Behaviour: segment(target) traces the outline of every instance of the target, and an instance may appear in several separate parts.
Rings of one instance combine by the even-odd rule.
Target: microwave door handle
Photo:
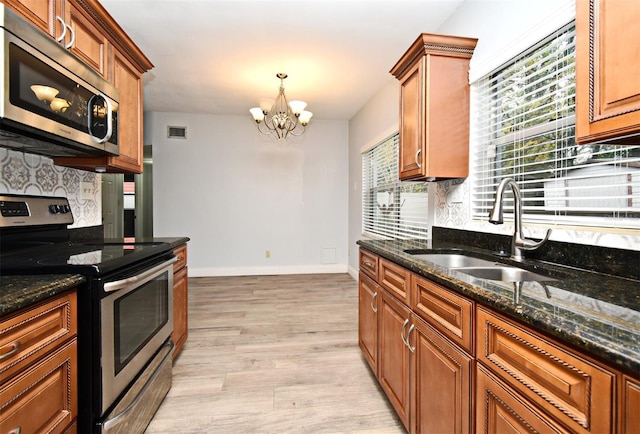
[[[110,139],[113,131],[113,122],[112,117],[113,107],[110,100],[103,93],[99,93],[96,95],[94,95],[89,99],[88,104],[89,114],[87,118],[87,123],[89,134],[94,142],[99,143],[99,144],[104,143]],[[94,100],[98,97],[103,98],[106,104],[106,111],[105,115],[107,120],[107,131],[104,137],[100,138],[95,136],[91,128],[91,122],[93,114],[93,110],[92,109]]]

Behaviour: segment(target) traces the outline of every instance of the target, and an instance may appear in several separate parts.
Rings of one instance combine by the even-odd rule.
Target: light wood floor
[[[189,278],[189,337],[183,351],[174,364],[172,388],[148,428],[146,433],[401,433],[405,431],[361,355],[357,342],[357,283],[347,274]]]

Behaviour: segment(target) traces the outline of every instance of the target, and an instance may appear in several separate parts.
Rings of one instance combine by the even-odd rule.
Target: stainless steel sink
[[[469,267],[488,267],[496,265],[500,265],[495,262],[461,254],[437,254],[413,254],[413,258],[421,260],[425,260],[444,267],[452,269],[452,268]]]
[[[506,282],[545,281],[552,281],[557,279],[514,266],[507,265],[494,261],[468,256],[463,254],[445,253],[431,253],[427,254],[406,252],[412,254],[413,258],[430,262],[467,275],[482,279]]]
[[[489,267],[470,267],[456,268],[455,270],[461,273],[482,279],[506,282],[544,281],[552,281],[557,279],[516,267],[499,265]]]

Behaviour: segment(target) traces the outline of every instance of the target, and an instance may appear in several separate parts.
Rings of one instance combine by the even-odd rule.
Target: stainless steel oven
[[[173,264],[177,258],[173,258],[167,261],[132,276],[115,281],[108,281],[103,284],[104,296],[100,301],[102,364],[102,404],[101,413],[105,413],[108,409],[141,371],[170,335],[173,328],[172,312],[173,300]]]
[[[0,274],[82,274],[86,282],[77,289],[78,305],[78,409],[77,430],[81,433],[115,433],[138,434],[143,433],[171,386],[173,344],[170,338],[173,327],[173,264],[176,260],[171,243],[155,239],[130,242],[120,239],[106,240],[102,238],[102,227],[69,230],[66,226],[74,221],[67,198],[18,195],[0,195]]]

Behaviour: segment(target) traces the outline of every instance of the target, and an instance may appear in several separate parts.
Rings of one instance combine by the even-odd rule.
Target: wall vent
[[[186,127],[184,126],[168,126],[167,129],[167,137],[169,138],[173,138],[186,139]]]

